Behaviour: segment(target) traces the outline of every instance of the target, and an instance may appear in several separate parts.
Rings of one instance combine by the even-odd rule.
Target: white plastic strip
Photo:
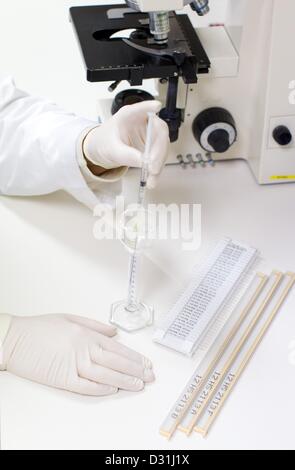
[[[163,323],[158,329],[154,337],[154,341],[187,355],[192,355],[205,336],[230,297],[257,258],[257,250],[253,248],[230,239],[225,239],[219,242],[207,260],[195,273],[188,287],[166,317]]]

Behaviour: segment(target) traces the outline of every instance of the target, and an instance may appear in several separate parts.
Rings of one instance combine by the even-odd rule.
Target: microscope
[[[123,106],[149,99],[158,99],[163,105],[159,116],[168,124],[171,142],[170,163],[179,163],[182,167],[212,164],[220,160],[247,159],[258,182],[264,184],[295,182],[295,53],[291,40],[294,28],[295,0],[227,0],[225,21],[210,23],[210,5],[215,0],[125,0],[125,3],[71,8],[70,15],[82,52],[87,72],[87,80],[91,82],[107,82],[110,95],[103,104],[104,114],[103,119],[115,113]],[[155,81],[155,93],[151,94],[145,87],[146,79]],[[116,89],[121,82],[126,83],[126,89],[114,96]],[[198,18],[207,15],[208,25],[200,27]]]

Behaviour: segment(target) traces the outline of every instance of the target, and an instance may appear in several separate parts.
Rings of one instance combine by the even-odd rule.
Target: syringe
[[[127,300],[118,302],[112,305],[111,314],[111,322],[121,328],[127,331],[133,331],[141,329],[152,324],[153,320],[153,309],[138,301],[137,296],[137,280],[139,273],[139,257],[140,259],[139,248],[140,241],[139,232],[139,228],[135,226],[135,237],[132,242],[129,267],[128,288],[128,293]],[[149,168],[152,144],[154,120],[155,113],[148,113],[148,119],[146,140],[145,149],[143,154],[141,172],[138,196],[138,213],[146,213],[144,209],[148,178],[149,176]],[[145,224],[148,222],[145,219]]]
[[[138,197],[138,202],[139,210],[144,209],[145,196],[146,196],[147,183],[149,174],[149,167],[151,150],[152,142],[153,126],[153,122],[155,115],[154,113],[148,113],[148,120],[146,140],[145,149],[143,155],[139,188]],[[139,257],[138,250],[139,238],[138,233],[134,242],[134,247],[132,255],[131,253],[129,272],[128,299],[128,306],[126,307],[129,311],[133,311],[137,309],[137,301],[136,297],[137,285],[137,279],[139,264]]]

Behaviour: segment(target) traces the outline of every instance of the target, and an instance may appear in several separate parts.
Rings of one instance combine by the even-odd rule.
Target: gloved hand
[[[144,357],[112,339],[116,333],[116,329],[93,320],[80,317],[63,315],[48,315],[33,317],[13,317],[10,327],[3,346],[3,363],[1,368],[20,377],[49,386],[70,391],[84,395],[99,396],[114,394],[120,389],[136,392],[142,390],[146,382],[152,382],[154,378],[151,362]]]
[[[142,154],[144,150],[146,137],[147,128],[148,112],[159,112],[161,107],[161,103],[157,101],[148,101],[123,107],[110,119],[100,126],[95,128],[89,132],[84,141],[83,150],[85,156],[90,162],[107,170],[124,166],[131,167],[141,167],[142,163]],[[169,142],[169,133],[167,124],[156,115],[154,127],[154,139],[151,153],[150,174],[148,181],[148,187],[151,188],[155,187],[158,178],[163,168],[168,154]]]

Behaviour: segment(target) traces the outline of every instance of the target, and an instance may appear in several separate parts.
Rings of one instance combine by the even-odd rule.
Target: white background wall
[[[32,93],[48,97],[68,109],[92,118],[96,118],[96,107],[95,102],[102,90],[102,85],[87,83],[84,68],[78,47],[69,21],[68,11],[71,6],[119,3],[121,1],[97,0],[2,0],[0,14],[0,74],[5,73],[12,74],[16,79],[18,86]],[[227,0],[211,0],[212,13],[210,17],[211,22],[223,20],[224,5]]]

